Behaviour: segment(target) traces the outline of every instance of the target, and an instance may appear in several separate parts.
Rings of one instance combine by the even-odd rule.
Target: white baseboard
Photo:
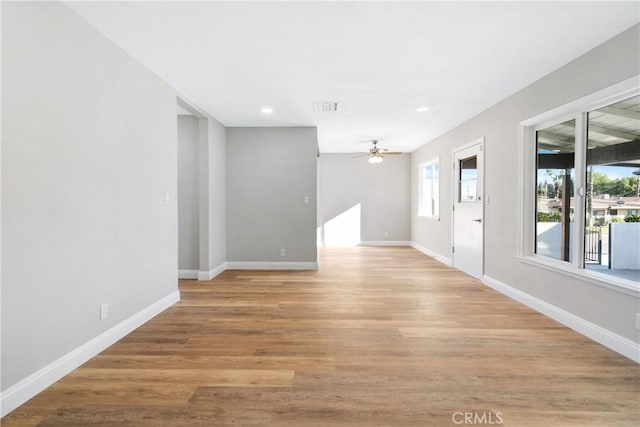
[[[200,281],[207,281],[211,280],[226,270],[317,270],[318,266],[317,262],[226,262],[219,265],[213,269],[208,271],[182,270],[179,272],[180,278],[196,278]],[[181,277],[182,272],[188,272],[189,277]],[[195,277],[191,276],[195,271]]]
[[[6,415],[93,357],[180,300],[180,294],[177,290],[140,311],[113,327],[22,380],[1,393],[0,402],[0,417]]]
[[[178,279],[197,279],[199,271],[197,270],[178,270]]]
[[[348,243],[342,242],[335,242],[317,241],[317,247],[346,247],[369,246],[411,246],[411,241],[388,241],[364,241]]]
[[[360,246],[411,246],[411,242],[409,241],[362,241],[357,245]]]
[[[211,280],[223,272],[227,269],[226,263],[223,263],[208,271],[201,271],[197,272],[197,279],[200,281],[206,281]]]
[[[616,352],[621,354],[640,364],[640,345],[637,343],[601,327],[562,309],[547,302],[517,289],[491,277],[485,275],[482,282],[489,287],[545,315]]]
[[[226,270],[317,270],[318,266],[317,262],[226,262]]]
[[[419,251],[429,256],[434,258],[438,261],[448,266],[453,266],[452,259],[432,251],[426,248],[425,247],[414,242],[410,242],[410,246]]]

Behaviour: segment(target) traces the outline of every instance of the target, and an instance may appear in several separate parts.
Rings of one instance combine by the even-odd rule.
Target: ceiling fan
[[[400,152],[392,152],[385,148],[381,148],[377,147],[378,140],[372,140],[373,147],[368,150],[368,153],[355,156],[355,158],[367,156],[369,157],[368,162],[374,164],[381,163],[386,155],[390,155],[403,154]]]

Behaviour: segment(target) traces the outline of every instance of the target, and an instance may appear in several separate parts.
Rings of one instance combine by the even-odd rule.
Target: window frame
[[[572,262],[563,261],[536,254],[535,249],[536,238],[534,225],[536,206],[536,131],[573,119],[575,120],[575,199],[574,230],[584,230],[585,215],[586,161],[588,113],[621,100],[640,94],[640,74],[628,79],[556,108],[527,119],[520,122],[519,184],[520,190],[518,240],[518,259],[523,263],[540,267],[575,278],[635,296],[640,296],[640,284],[633,281],[584,269],[584,231],[572,235]]]
[[[438,156],[420,164],[419,163],[418,170],[419,193],[418,204],[418,217],[439,221],[440,219],[440,158]],[[438,190],[437,196],[438,206],[437,214],[433,206],[430,212],[424,212],[424,200],[423,202],[425,180],[424,175],[424,169],[430,166],[432,167],[436,165],[438,166],[437,186]],[[434,181],[432,177],[430,181],[432,188],[432,193],[433,195]]]

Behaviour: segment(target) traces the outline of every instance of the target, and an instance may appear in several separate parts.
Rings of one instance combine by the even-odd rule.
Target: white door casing
[[[454,179],[453,204],[453,239],[452,258],[454,267],[466,273],[479,279],[483,277],[484,219],[484,175],[483,171],[484,159],[484,137],[453,150]]]

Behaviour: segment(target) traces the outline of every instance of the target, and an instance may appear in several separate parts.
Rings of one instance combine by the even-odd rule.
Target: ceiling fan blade
[[[391,155],[404,154],[401,152],[395,152],[387,151],[383,151],[381,152],[380,153],[380,154],[385,155]]]
[[[351,157],[353,158],[359,158],[367,156],[371,156],[370,155],[369,153],[362,153],[364,154],[360,154],[353,156]]]

